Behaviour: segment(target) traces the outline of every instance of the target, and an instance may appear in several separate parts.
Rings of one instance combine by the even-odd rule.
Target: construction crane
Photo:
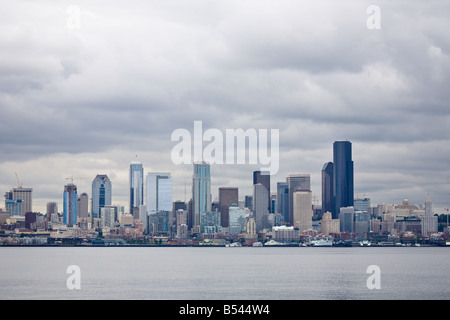
[[[84,179],[89,180],[89,178],[74,178],[72,175],[71,177],[67,177],[64,179],[69,180],[70,180],[72,185],[73,185],[73,183],[74,179],[79,180]]]
[[[19,188],[23,188],[23,184],[22,183],[19,179],[17,172],[15,172],[15,174],[18,185]]]

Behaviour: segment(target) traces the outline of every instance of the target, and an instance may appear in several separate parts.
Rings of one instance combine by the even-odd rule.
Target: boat
[[[274,240],[271,240],[267,242],[263,245],[266,246],[282,246],[286,245],[285,243],[281,243]]]
[[[243,246],[239,243],[235,242],[234,243],[230,243],[225,245],[227,247],[241,247]]]
[[[371,242],[367,240],[362,240],[364,241],[360,241],[359,245],[362,247],[366,247],[371,246]]]
[[[332,246],[333,244],[333,240],[329,239],[315,239],[310,241],[310,246],[319,247],[325,247]]]
[[[263,244],[260,242],[255,242],[251,245],[254,247],[263,247]]]

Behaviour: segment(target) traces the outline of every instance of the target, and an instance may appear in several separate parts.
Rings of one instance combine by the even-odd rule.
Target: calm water
[[[267,248],[242,247],[238,248],[197,248],[193,247],[157,248],[134,247],[130,248],[111,247],[107,248],[90,247],[86,248],[72,247],[63,248],[1,247],[0,299],[163,299],[178,300],[182,299],[249,300],[341,299],[450,299],[450,248],[405,247],[401,248]],[[366,272],[369,265],[379,265],[381,272],[381,289],[369,290],[365,284],[369,276]],[[66,283],[70,275],[66,272],[68,265],[78,265],[81,271],[81,290],[68,290]]]

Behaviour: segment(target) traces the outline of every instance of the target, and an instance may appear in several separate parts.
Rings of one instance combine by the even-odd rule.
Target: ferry
[[[316,247],[328,247],[333,245],[333,240],[329,239],[315,239],[310,242],[310,245]]]
[[[225,245],[225,247],[241,247],[243,246],[239,243],[235,242],[234,243],[230,243]]]
[[[286,245],[285,243],[281,243],[274,240],[271,240],[267,242],[263,245],[266,246],[282,246]]]

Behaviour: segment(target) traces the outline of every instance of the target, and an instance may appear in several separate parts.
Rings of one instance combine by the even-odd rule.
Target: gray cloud
[[[190,176],[189,166],[175,167],[169,161],[171,148],[170,133],[177,128],[193,129],[193,120],[202,120],[205,128],[280,128],[280,172],[272,181],[283,181],[288,173],[312,173],[315,193],[320,193],[320,170],[324,162],[332,160],[332,141],[347,139],[354,143],[354,158],[357,171],[356,189],[368,194],[376,201],[399,201],[410,194],[420,202],[428,191],[437,195],[432,199],[439,205],[446,206],[449,187],[445,180],[447,152],[444,147],[449,144],[449,98],[450,50],[448,13],[450,8],[446,1],[435,1],[425,4],[419,1],[380,1],[382,30],[367,30],[366,23],[368,2],[354,1],[337,2],[333,1],[177,1],[137,1],[125,6],[119,2],[95,3],[80,0],[75,3],[80,9],[80,29],[67,28],[69,3],[6,1],[0,17],[0,169],[5,180],[0,182],[4,190],[15,184],[14,170],[21,170],[25,176],[39,175],[31,181],[43,203],[56,195],[51,186],[65,183],[63,176],[75,171],[92,175],[97,171],[113,171],[117,180],[114,194],[125,203],[128,162],[138,153],[147,168],[170,169],[183,180]],[[223,166],[213,170],[216,179],[212,186],[233,185],[242,188],[241,196],[250,192],[252,166]],[[62,163],[54,169],[66,172],[51,178],[31,171],[34,166],[43,169],[50,158]],[[184,198],[184,180],[176,192],[179,198]]]

